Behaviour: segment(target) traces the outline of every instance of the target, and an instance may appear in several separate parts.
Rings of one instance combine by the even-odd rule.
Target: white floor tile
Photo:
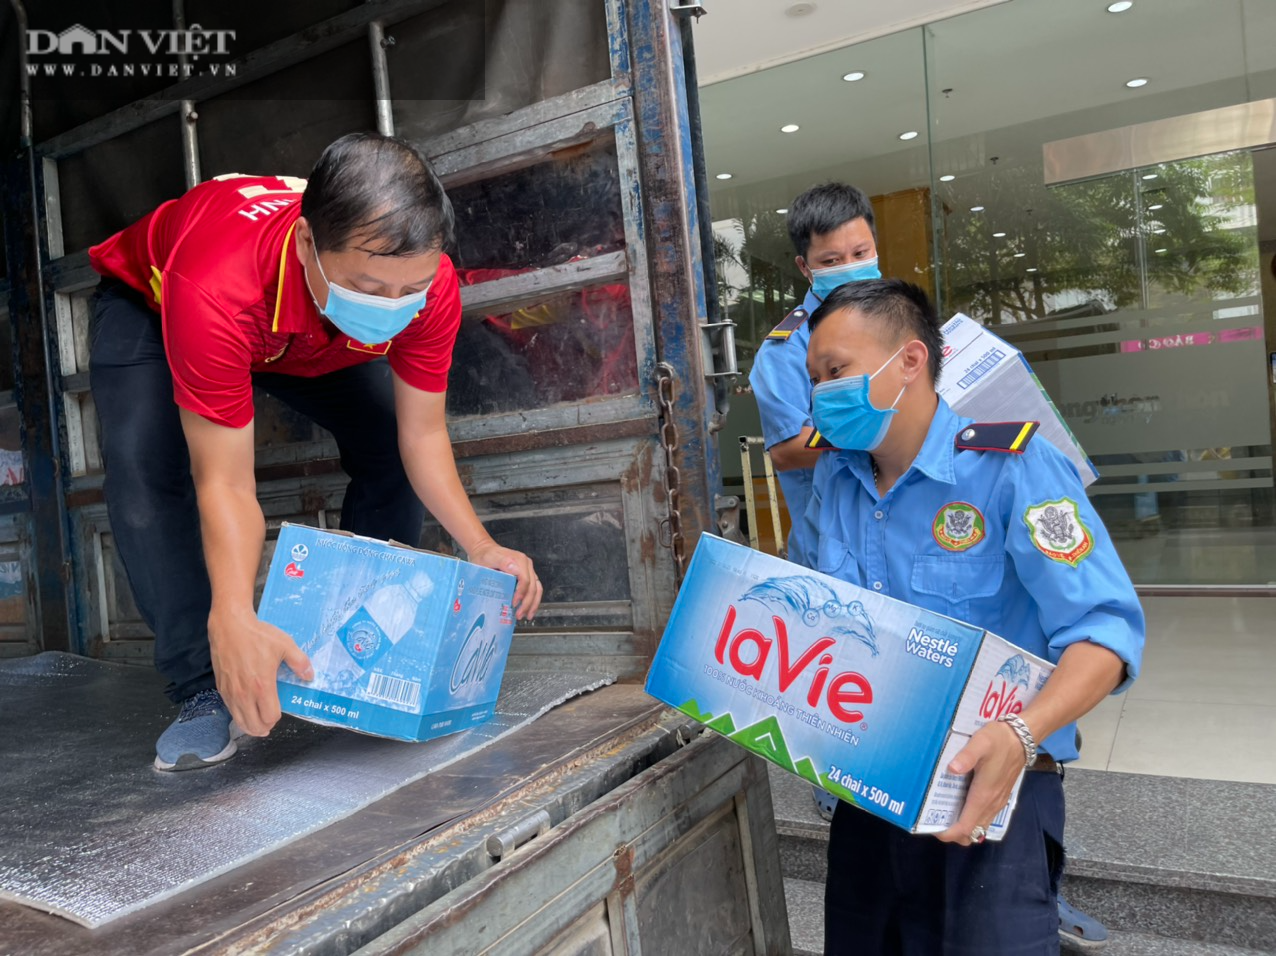
[[[1113,771],[1276,784],[1276,706],[1210,703],[1194,704],[1172,701],[1128,699],[1121,714],[1107,769]]]

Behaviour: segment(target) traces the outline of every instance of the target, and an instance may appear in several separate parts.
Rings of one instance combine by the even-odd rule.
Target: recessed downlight
[[[1007,235],[1004,231],[999,231],[992,234],[994,238],[1003,238]]]
[[[1013,258],[1022,258],[1026,256],[1026,253],[1020,252],[1014,254]]]
[[[862,71],[854,71],[846,73],[842,77],[842,79],[847,82],[856,82],[865,78],[866,74]]]
[[[1132,0],[1118,0],[1118,2],[1113,2],[1107,6],[1107,12],[1115,14],[1125,12],[1131,9],[1133,5]]]
[[[972,213],[978,213],[984,211],[985,207],[982,205],[976,205],[969,208]]]
[[[789,210],[786,208],[778,208],[774,211],[778,214],[783,215],[787,214]]]
[[[1147,174],[1143,174],[1141,178],[1146,181],[1154,180],[1158,178],[1158,173],[1149,173]]]
[[[1029,273],[1035,273],[1039,270],[1035,267],[1028,267],[1025,271]]]
[[[946,174],[939,177],[939,182],[950,182],[956,179],[955,175],[951,174]]]
[[[1159,210],[1163,208],[1163,204],[1158,203],[1147,206],[1148,211],[1155,211]]]
[[[780,127],[780,131],[784,133],[792,133],[796,132],[800,129],[799,125],[790,123]]]
[[[733,178],[733,173],[722,172],[724,173],[718,173],[715,178],[719,180],[729,180]]]
[[[1168,252],[1167,248],[1162,247],[1154,250],[1154,254],[1164,254]]]
[[[914,139],[919,135],[918,131],[906,131],[899,134],[898,139],[906,141]]]
[[[1128,80],[1125,84],[1128,88],[1139,88],[1145,86],[1149,82],[1147,78],[1140,77]]]

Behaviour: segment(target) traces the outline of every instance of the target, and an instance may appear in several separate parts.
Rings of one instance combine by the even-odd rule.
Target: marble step
[[[1072,903],[1104,922],[1111,931],[1165,945],[1166,936],[1175,943],[1238,947],[1240,952],[1276,952],[1276,786],[1092,771],[1073,770],[1067,778],[1069,860],[1064,892]],[[827,824],[818,817],[807,782],[773,767],[771,779],[783,874],[788,879],[822,886],[826,876]]]

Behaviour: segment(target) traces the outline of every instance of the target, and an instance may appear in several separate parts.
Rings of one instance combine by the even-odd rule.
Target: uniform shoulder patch
[[[806,449],[819,450],[833,449],[835,446],[825,438],[819,430],[815,428],[805,444]]]
[[[1049,559],[1075,567],[1094,550],[1093,536],[1082,520],[1077,502],[1067,497],[1030,506],[1025,510],[1024,519],[1034,546]]]
[[[798,307],[793,310],[767,334],[766,341],[785,341],[807,321],[809,314],[805,309]]]
[[[991,451],[1021,455],[1041,424],[1036,421],[1016,422],[973,423],[960,430],[955,439],[955,446],[957,450]]]

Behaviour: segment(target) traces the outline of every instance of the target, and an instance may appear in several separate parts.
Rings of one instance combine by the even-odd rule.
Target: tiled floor
[[[1084,740],[1080,768],[1276,784],[1276,599],[1259,597],[1233,598],[1182,598],[1156,597],[1143,599],[1149,626],[1142,675],[1126,694],[1108,699],[1080,722]]]

